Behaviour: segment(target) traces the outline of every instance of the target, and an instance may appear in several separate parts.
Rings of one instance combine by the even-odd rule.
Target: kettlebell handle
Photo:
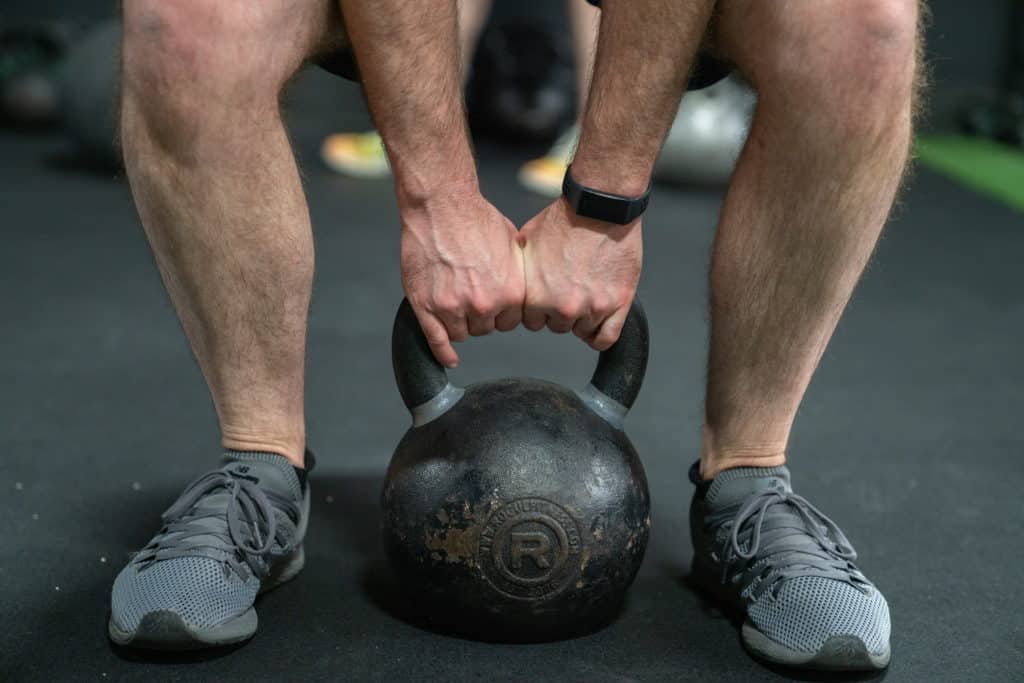
[[[450,383],[445,369],[434,357],[409,301],[404,298],[395,317],[392,338],[392,359],[396,382],[404,403],[412,415],[414,426],[425,424],[443,414],[461,398],[463,390]],[[577,393],[589,406],[615,427],[621,428],[622,422],[638,395],[645,375],[649,352],[649,333],[646,315],[640,302],[635,297],[618,341],[600,355],[589,385]]]

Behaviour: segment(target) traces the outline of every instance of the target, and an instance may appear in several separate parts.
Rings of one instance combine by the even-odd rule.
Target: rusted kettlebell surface
[[[601,354],[590,384],[580,392],[537,379],[513,378],[475,384],[462,389],[450,384],[443,367],[434,359],[408,301],[403,301],[396,316],[392,341],[393,364],[399,389],[414,422],[399,444],[390,463],[382,495],[384,540],[387,556],[407,600],[438,627],[476,639],[518,641],[551,640],[593,631],[613,620],[641,564],[650,530],[648,486],[642,464],[621,424],[641,388],[648,357],[648,327],[642,307],[635,301],[618,343]]]

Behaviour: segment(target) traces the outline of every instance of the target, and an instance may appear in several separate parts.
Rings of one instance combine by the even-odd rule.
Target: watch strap
[[[651,186],[640,196],[634,197],[612,194],[581,185],[572,178],[571,165],[567,168],[563,181],[562,193],[574,211],[578,216],[585,217],[621,225],[626,225],[642,215],[649,203]]]

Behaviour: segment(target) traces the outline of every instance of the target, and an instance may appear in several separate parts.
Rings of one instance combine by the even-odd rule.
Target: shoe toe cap
[[[244,581],[232,573],[225,573],[222,563],[206,558],[178,558],[159,562],[140,570],[133,563],[124,568],[115,580],[111,597],[111,616],[118,629],[126,633],[135,631],[147,615],[166,612],[178,615],[184,624],[194,628],[204,628],[216,625],[244,612],[252,606],[259,589],[259,580],[251,575]]]
[[[828,644],[861,642],[869,654],[878,657],[888,652],[891,626],[888,607],[884,597],[877,589],[870,585],[864,590],[841,581],[811,576],[786,580],[775,597],[767,595],[752,605],[748,612],[751,620],[760,632],[791,650],[810,653],[820,653]]]

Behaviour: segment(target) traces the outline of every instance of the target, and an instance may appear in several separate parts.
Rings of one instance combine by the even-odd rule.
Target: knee
[[[275,73],[257,47],[261,39],[270,45],[274,42],[250,3],[213,3],[200,0],[125,0],[122,66],[122,96],[132,100],[133,109],[148,122],[167,132],[200,125],[227,108],[236,109],[276,101],[278,92],[287,75]]]
[[[794,33],[781,42],[782,46],[764,68],[761,88],[763,96],[771,96],[772,92],[784,93],[791,105],[795,97],[821,113],[834,115],[841,124],[855,127],[884,125],[911,108],[917,65],[918,29],[918,0],[859,0],[842,4],[838,10],[832,2],[828,12],[809,10],[806,22],[794,22],[791,29]]]
[[[869,93],[874,92],[885,94],[894,99],[908,99],[916,65],[918,39],[918,0],[862,0],[852,4],[855,10],[840,42],[845,57],[834,57],[836,67],[845,79],[857,82]]]

